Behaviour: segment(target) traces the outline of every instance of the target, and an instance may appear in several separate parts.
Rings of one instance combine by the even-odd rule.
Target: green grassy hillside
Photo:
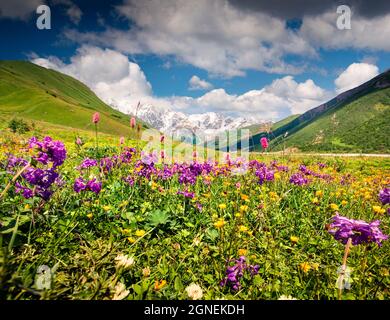
[[[303,151],[321,151],[360,152],[369,153],[373,152],[390,153],[390,88],[370,93],[335,110],[330,110],[321,115],[315,120],[286,138],[285,143],[285,147],[296,147]],[[275,146],[279,141],[279,149],[281,139],[277,139],[272,142]]]
[[[38,121],[44,121],[48,123],[86,130],[94,130],[94,126],[91,122],[92,114],[97,111],[101,113],[101,125],[98,130],[109,134],[130,136],[129,116],[111,108],[99,99],[86,85],[71,77],[53,70],[47,69],[25,61],[0,61],[0,114],[3,119],[19,118]]]

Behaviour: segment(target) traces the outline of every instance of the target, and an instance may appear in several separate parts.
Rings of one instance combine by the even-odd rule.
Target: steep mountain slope
[[[291,115],[281,120],[274,123],[271,122],[259,123],[244,127],[243,129],[249,129],[250,133],[253,135],[264,133],[265,133],[267,128],[271,130],[272,131],[274,131],[290,122],[300,116],[301,115],[297,114],[295,115]]]
[[[86,85],[71,77],[63,74],[56,71],[47,69],[25,61],[0,61],[0,113],[8,118],[19,117],[27,119],[44,121],[50,123],[76,128],[88,130],[94,130],[94,126],[91,122],[91,117],[94,112],[98,111],[101,115],[101,124],[99,128],[100,131],[116,135],[130,135],[129,122],[129,116],[111,108],[99,99]]]
[[[270,134],[262,133],[252,136],[255,143],[253,150],[260,150],[259,141],[262,136],[267,136],[271,141],[271,149],[278,150],[285,148],[297,148],[302,151],[357,152],[377,152],[390,153],[390,147],[390,69],[361,85],[339,95],[330,101],[310,110],[275,130]]]

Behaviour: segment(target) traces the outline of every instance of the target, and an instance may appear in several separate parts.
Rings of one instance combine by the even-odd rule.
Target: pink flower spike
[[[93,115],[92,120],[93,123],[96,124],[100,121],[100,116],[99,112],[95,112]]]
[[[262,137],[260,140],[261,144],[263,149],[267,149],[268,147],[268,141],[266,137]]]
[[[136,124],[136,120],[135,117],[132,117],[130,120],[130,124],[131,128],[135,128]]]

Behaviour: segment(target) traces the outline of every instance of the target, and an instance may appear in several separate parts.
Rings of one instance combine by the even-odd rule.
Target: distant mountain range
[[[203,134],[208,136],[212,136],[222,132],[244,127],[255,123],[256,121],[240,117],[236,118],[229,117],[213,112],[209,112],[201,114],[195,114],[187,115],[181,112],[170,110],[163,110],[151,105],[145,104],[140,106],[136,115],[151,126],[167,134],[180,135],[180,134],[185,135],[194,132]]]

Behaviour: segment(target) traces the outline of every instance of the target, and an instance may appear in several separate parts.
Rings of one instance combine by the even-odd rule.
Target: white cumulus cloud
[[[373,78],[379,74],[379,70],[377,66],[372,64],[366,63],[353,63],[346,68],[338,77],[335,81],[336,89],[336,93],[341,93],[358,86]]]
[[[213,85],[205,80],[200,79],[198,76],[194,75],[190,78],[189,83],[189,90],[208,90],[214,87],[213,86]]]

